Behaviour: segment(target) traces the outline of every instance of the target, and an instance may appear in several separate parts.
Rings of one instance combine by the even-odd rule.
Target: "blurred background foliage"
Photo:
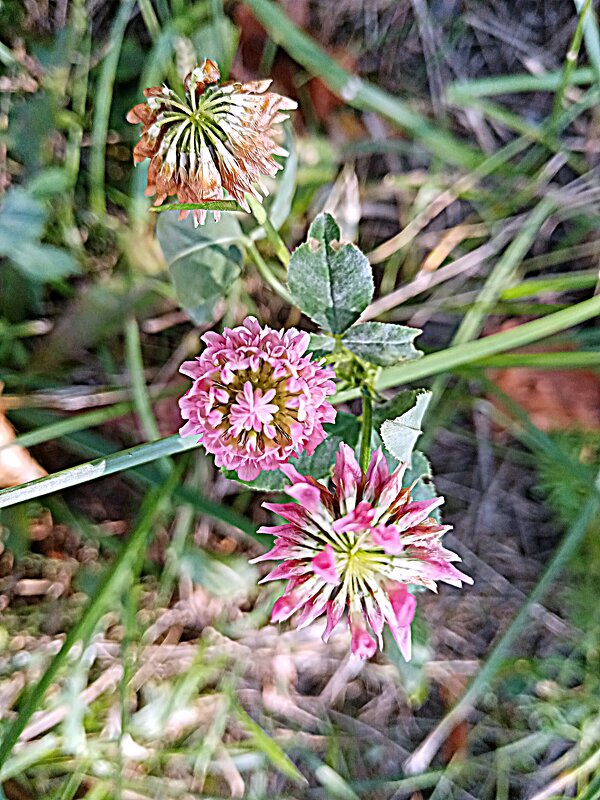
[[[594,2],[555,0],[280,0],[138,0],[2,0],[0,21],[0,486],[9,487],[137,445],[153,448],[137,468],[112,475],[0,511],[0,721],[4,738],[15,720],[24,722],[19,744],[0,758],[0,797],[18,800],[193,798],[525,798],[600,798],[600,559],[597,474],[600,467],[600,337],[596,323],[600,218],[598,103],[600,96],[600,42]],[[406,664],[392,647],[360,669],[348,657],[344,633],[325,646],[314,629],[298,632],[266,625],[278,587],[257,587],[259,571],[246,562],[263,547],[255,528],[269,520],[258,495],[224,478],[198,450],[165,458],[162,443],[179,428],[176,399],[187,385],[177,377],[179,364],[199,351],[201,333],[254,314],[270,325],[314,327],[264,282],[265,274],[286,280],[253,218],[229,214],[197,231],[170,212],[155,217],[144,194],[146,165],[133,166],[131,152],[139,131],[124,120],[145,87],[167,80],[174,85],[204,56],[218,61],[223,75],[242,80],[273,76],[275,88],[300,102],[285,142],[291,152],[266,204],[271,221],[291,248],[303,240],[311,218],[324,209],[334,214],[346,239],[357,241],[374,266],[377,298],[364,317],[424,327],[419,345],[429,354],[410,371],[385,372],[385,398],[398,386],[431,384],[433,397],[420,446],[429,456],[453,531],[447,538],[477,582],[471,590],[420,597],[413,662]],[[520,325],[546,318],[549,328],[520,349]],[[504,334],[496,350],[473,350],[474,339]]]

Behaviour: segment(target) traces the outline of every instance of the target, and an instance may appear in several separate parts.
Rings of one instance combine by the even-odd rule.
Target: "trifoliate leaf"
[[[391,366],[402,361],[418,358],[421,354],[413,345],[413,340],[422,332],[418,329],[394,324],[374,322],[365,322],[351,327],[342,337],[342,343],[357,356],[371,363],[382,367]]]
[[[292,255],[289,266],[288,278],[290,291],[293,299],[300,309],[323,328],[337,334],[342,333],[356,321],[372,299],[374,286],[371,267],[365,255],[354,245],[340,242],[340,229],[330,214],[320,214],[309,228],[307,242],[299,246]]]

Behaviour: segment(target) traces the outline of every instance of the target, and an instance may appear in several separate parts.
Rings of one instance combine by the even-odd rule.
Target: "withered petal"
[[[133,156],[136,163],[150,158],[146,195],[156,195],[155,204],[161,204],[168,195],[175,195],[182,204],[223,199],[225,191],[247,211],[246,193],[262,200],[257,185],[266,196],[267,191],[260,181],[265,176],[273,176],[282,168],[273,156],[285,157],[288,152],[277,144],[279,131],[275,126],[288,117],[280,111],[296,108],[297,104],[289,98],[267,91],[272,80],[258,80],[245,83],[231,82],[219,85],[220,73],[216,63],[207,58],[202,64],[191,71],[184,81],[185,95],[181,97],[167,87],[156,86],[145,89],[144,94],[148,101],[134,106],[127,115],[129,123],[142,125],[141,138],[134,148]],[[203,219],[204,214],[194,215],[196,219]],[[160,96],[160,102],[151,100]]]

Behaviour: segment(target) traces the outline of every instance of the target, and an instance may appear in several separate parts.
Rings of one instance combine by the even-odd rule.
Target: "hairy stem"
[[[285,243],[277,231],[272,224],[263,205],[254,198],[247,194],[248,204],[257,222],[263,229],[267,238],[273,247],[276,255],[287,270],[290,259],[290,253]]]
[[[249,253],[253,259],[259,273],[263,279],[279,297],[287,303],[292,304],[292,299],[287,289],[276,276],[267,262],[263,258],[255,244],[249,238],[246,243]]]
[[[371,395],[367,389],[363,389],[362,394],[362,425],[360,455],[360,467],[365,474],[369,465],[371,453],[371,436],[373,416],[373,405]]]

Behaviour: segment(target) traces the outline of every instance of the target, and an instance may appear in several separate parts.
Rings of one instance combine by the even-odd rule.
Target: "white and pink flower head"
[[[182,415],[187,422],[180,430],[181,436],[198,435],[207,451],[214,454],[216,465],[236,471],[242,480],[254,480],[262,470],[277,469],[295,455],[304,452],[310,455],[325,438],[323,424],[335,421],[336,412],[326,398],[335,392],[334,371],[305,355],[309,344],[309,335],[292,328],[284,332],[261,326],[255,318],[247,317],[241,326],[218,333],[210,332],[201,337],[207,346],[195,360],[184,362],[179,371],[193,379],[193,385],[179,401]]]
[[[362,658],[370,658],[382,644],[382,632],[386,622],[404,657],[411,658],[411,625],[416,607],[416,597],[408,591],[408,585],[421,586],[436,591],[436,580],[459,586],[473,581],[451,564],[461,558],[441,545],[441,537],[451,526],[440,525],[429,514],[443,502],[443,498],[415,502],[411,496],[411,488],[401,488],[407,464],[401,464],[391,475],[381,449],[374,452],[366,475],[362,472],[351,448],[343,442],[338,451],[331,490],[309,476],[302,476],[290,464],[281,468],[292,482],[286,491],[297,502],[264,506],[287,520],[287,524],[260,528],[261,532],[275,535],[274,549],[254,561],[278,560],[282,562],[263,581],[287,579],[288,583],[283,595],[273,606],[271,622],[287,620],[298,610],[297,627],[304,627],[324,613],[328,617],[323,637],[326,642],[347,609],[352,652]]]

